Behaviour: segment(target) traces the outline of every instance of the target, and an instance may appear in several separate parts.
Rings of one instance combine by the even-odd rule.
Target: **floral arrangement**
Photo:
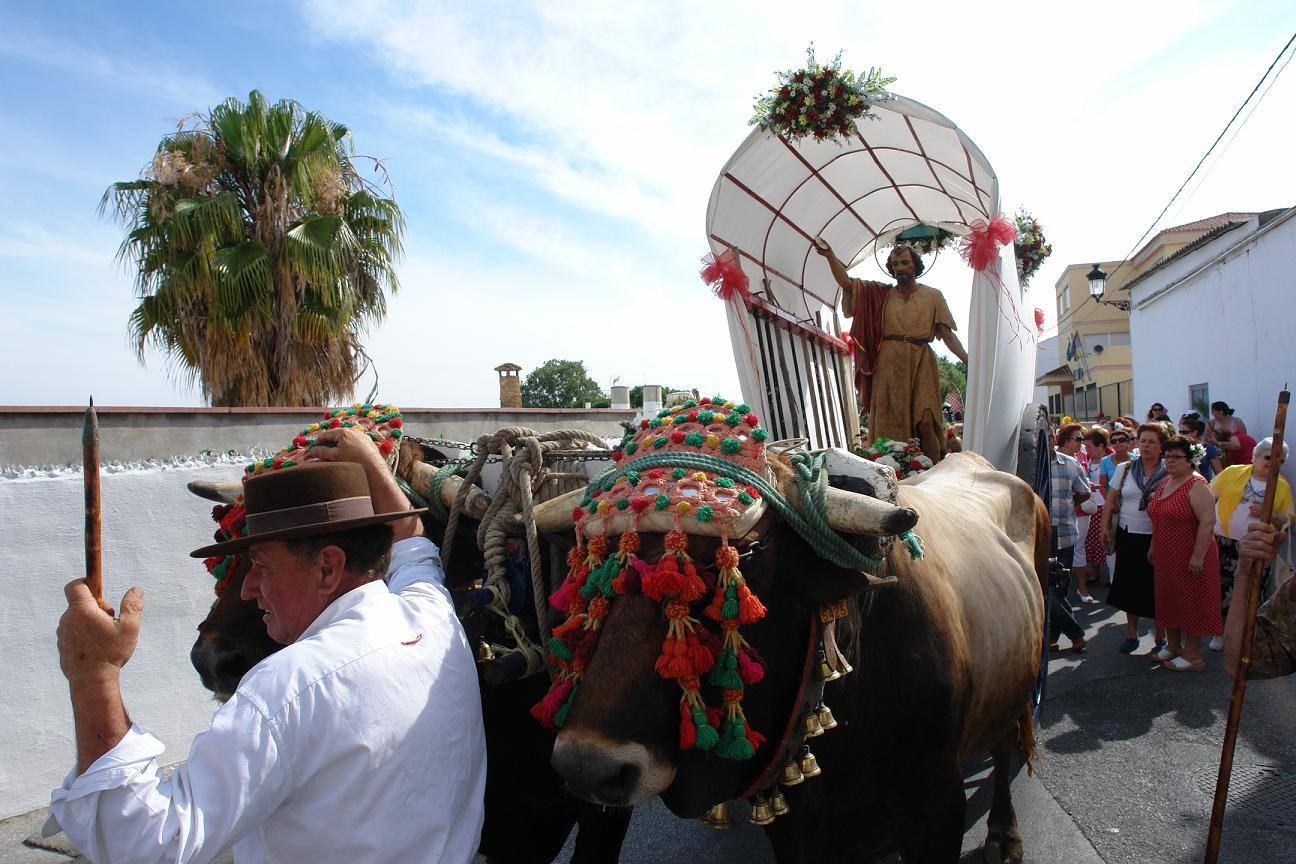
[[[864,76],[841,68],[840,52],[827,66],[817,63],[812,43],[807,52],[806,68],[775,73],[779,83],[766,95],[759,97],[754,107],[755,113],[750,123],[792,140],[799,140],[809,137],[821,140],[852,134],[856,131],[855,121],[868,115],[873,104],[888,97],[885,88],[896,79],[883,76],[879,68],[870,68]]]
[[[1019,282],[1025,286],[1052,253],[1053,247],[1047,242],[1040,223],[1026,209],[1020,209],[1015,217],[1017,232],[1015,240],[1015,253]]]
[[[879,437],[869,446],[856,452],[864,458],[892,468],[896,472],[897,478],[901,479],[932,467],[933,463],[922,451],[917,439],[902,441]]]
[[[1190,460],[1194,466],[1200,466],[1205,459],[1207,454],[1205,446],[1200,443],[1194,442],[1190,448]]]
[[[931,228],[927,226],[915,226],[920,230],[910,229],[899,234],[894,245],[907,245],[921,255],[929,255],[940,251],[959,239],[956,235],[942,228]]]

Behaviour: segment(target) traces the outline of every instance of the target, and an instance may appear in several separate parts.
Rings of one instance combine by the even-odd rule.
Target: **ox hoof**
[[[1022,864],[1024,857],[1023,845],[1019,835],[1012,833],[997,832],[988,837],[983,849],[983,858],[987,864]]]

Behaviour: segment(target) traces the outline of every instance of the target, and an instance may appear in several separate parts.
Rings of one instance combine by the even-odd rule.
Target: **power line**
[[[1291,37],[1276,56],[1244,101],[1237,109],[1215,140],[1149,227],[1128,252],[1109,279],[1115,276],[1155,228],[1196,174],[1255,95],[1286,52],[1296,41],[1296,32]]]

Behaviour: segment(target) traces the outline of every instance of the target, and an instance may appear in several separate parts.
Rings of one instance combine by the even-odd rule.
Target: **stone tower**
[[[494,368],[499,374],[499,402],[501,408],[522,408],[522,402],[519,373],[522,367],[513,363],[505,363]]]

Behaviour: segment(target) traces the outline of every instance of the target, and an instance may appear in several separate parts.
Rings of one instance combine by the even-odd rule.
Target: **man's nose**
[[[259,575],[258,568],[253,566],[246,575],[241,585],[240,596],[241,600],[249,600],[253,599],[259,595],[259,591],[255,590],[259,585]]]

